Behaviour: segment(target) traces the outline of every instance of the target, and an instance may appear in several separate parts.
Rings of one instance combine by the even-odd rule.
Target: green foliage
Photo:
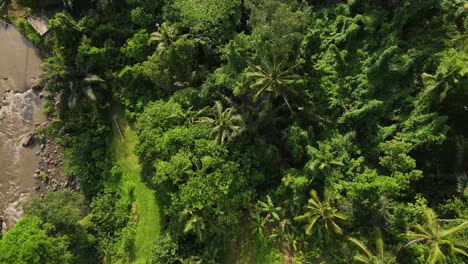
[[[54,110],[54,108],[53,101],[49,100],[46,100],[43,105],[42,113],[47,116],[49,116],[53,114]]]
[[[108,191],[106,193],[96,196],[90,206],[90,212],[83,221],[84,228],[90,233],[94,234],[99,242],[97,248],[99,251],[100,255],[106,263],[112,263],[122,259],[127,255],[129,251],[133,246],[134,233],[135,231],[133,226],[127,225],[130,221],[130,205],[131,201],[123,194]]]
[[[34,232],[53,244],[61,244],[71,255],[63,261],[88,263],[94,260],[110,263],[132,261],[129,252],[149,256],[148,241],[155,241],[152,263],[219,263],[227,249],[256,240],[255,253],[241,252],[239,262],[349,263],[352,258],[365,263],[393,262],[383,251],[383,238],[377,235],[377,246],[373,247],[374,236],[369,227],[375,225],[383,231],[388,248],[402,247],[403,233],[425,220],[410,237],[419,240],[397,253],[398,262],[411,264],[436,261],[444,255],[447,263],[466,263],[461,244],[467,238],[456,221],[437,221],[430,207],[446,218],[466,219],[466,197],[455,198],[458,183],[466,181],[463,165],[467,133],[467,6],[464,0],[371,1],[199,0],[153,1],[149,0],[103,1],[29,2],[32,7],[62,6],[73,14],[58,11],[50,21],[50,30],[42,41],[22,18],[18,23],[19,29],[41,49],[46,57],[41,83],[53,96],[47,112],[56,118],[45,131],[64,146],[64,173],[77,177],[91,209],[85,218],[81,198],[71,196],[69,202],[59,193],[34,201],[26,208],[27,220],[37,215],[44,223],[35,223]],[[109,151],[111,131],[120,102],[139,138],[123,137],[131,141]],[[159,225],[146,222],[159,217],[159,213],[137,200],[153,201],[149,188],[154,189],[161,209],[162,236],[155,238],[143,229],[159,234]],[[239,225],[247,220],[250,211],[256,237],[239,235]],[[329,235],[333,233],[352,235],[350,241]],[[85,249],[99,254],[81,258]],[[450,237],[443,230],[461,231]],[[357,255],[350,243],[354,243],[360,251]],[[134,146],[139,160],[131,155]],[[140,180],[128,180],[129,175]]]
[[[357,253],[354,257],[354,261],[357,263],[374,264],[387,264],[396,263],[396,258],[390,255],[385,251],[384,246],[384,241],[382,235],[381,229],[376,229],[375,248],[376,246],[377,252],[375,255],[367,246],[357,239],[351,237],[351,238],[347,239],[354,244],[360,249],[361,253]]]
[[[80,26],[68,13],[62,12],[56,14],[53,19],[49,20],[49,32],[46,38],[46,44],[53,47],[55,52],[56,52],[62,56],[60,57],[66,61],[72,60],[76,53],[76,49],[80,41],[82,28]]]
[[[213,117],[201,117],[199,120],[200,123],[207,124],[210,126],[210,135],[215,135],[216,140],[219,144],[223,144],[227,141],[231,141],[237,136],[241,134],[245,128],[245,123],[241,116],[235,113],[235,109],[231,107],[224,110],[221,102],[217,101],[213,107],[212,111]]]
[[[148,54],[149,48],[148,43],[149,39],[149,35],[145,30],[141,30],[134,34],[134,36],[130,39],[128,40],[126,44],[121,50],[125,57],[132,60],[137,61],[142,61],[146,58],[146,54]]]
[[[37,197],[33,198],[24,208],[25,215],[33,215],[38,217],[46,223],[52,224],[55,228],[54,232],[67,234],[77,227],[78,221],[85,215],[85,209],[84,198],[79,194],[66,191],[61,191],[57,192],[53,192],[47,195],[43,200]]]
[[[204,1],[192,0],[175,0],[173,5],[174,9],[178,11],[180,18],[184,25],[190,28],[191,32],[196,35],[205,36],[213,42],[218,43],[231,37],[240,18],[240,0],[208,0]]]
[[[468,228],[468,221],[464,221],[461,223],[446,230],[442,230],[435,212],[431,209],[427,209],[424,214],[424,221],[423,225],[416,225],[417,232],[410,231],[406,233],[407,238],[413,239],[404,246],[405,248],[415,243],[423,242],[429,244],[429,252],[426,259],[427,263],[434,264],[432,263],[437,263],[445,259],[445,255],[440,248],[447,244],[451,253],[460,254],[468,257],[468,253],[466,251],[466,245],[462,242],[458,244],[454,242],[453,237],[456,233],[461,232],[467,228]]]
[[[282,255],[275,247],[270,241],[262,239],[256,239],[255,241],[254,254],[254,262],[252,262],[256,264],[267,263],[281,263],[283,259]]]
[[[159,27],[159,31],[158,31],[151,33],[151,38],[148,40],[157,44],[157,49],[156,47],[157,52],[161,53],[169,46],[179,38],[177,29],[171,26],[166,23],[164,23],[160,26]]]
[[[255,66],[253,71],[247,73],[247,77],[253,79],[254,81],[251,87],[254,91],[254,94],[253,98],[254,102],[258,101],[260,97],[266,98],[267,103],[266,104],[268,108],[271,107],[273,100],[281,96],[292,114],[293,111],[287,99],[288,93],[294,93],[294,91],[289,89],[288,85],[291,85],[298,76],[291,73],[291,69],[284,69],[284,61],[277,62],[275,58],[271,64],[266,64],[263,66]]]
[[[296,125],[293,125],[288,128],[286,134],[287,132],[286,139],[286,145],[290,154],[294,160],[299,162],[304,160],[306,153],[305,148],[306,150],[306,147],[310,142],[309,136],[307,132]]]
[[[319,238],[325,237],[326,239],[332,233],[343,234],[342,228],[337,224],[337,220],[347,220],[347,216],[339,212],[335,209],[331,203],[333,196],[326,190],[324,193],[324,198],[322,202],[320,199],[316,191],[311,189],[310,194],[310,198],[307,205],[305,214],[297,216],[293,219],[296,221],[306,221],[307,225],[305,228],[305,233],[308,235],[312,235],[316,229],[318,230]]]
[[[154,161],[150,163],[144,163],[147,172],[153,172],[152,181],[160,191],[166,204],[165,216],[179,219],[179,223],[173,222],[170,226],[187,234],[196,234],[200,240],[219,232],[228,232],[238,220],[239,214],[235,208],[243,208],[250,197],[250,192],[243,172],[235,161],[227,159],[227,148],[210,140],[205,125],[185,123],[185,118],[173,114],[182,111],[177,103],[160,101],[148,105],[137,124],[137,129],[140,142],[137,149],[141,160]],[[205,228],[205,222],[209,222],[204,235],[200,231]],[[180,217],[180,212],[185,212]]]
[[[260,53],[267,57],[271,56],[279,58],[288,58],[296,55],[304,33],[311,11],[310,6],[289,1],[275,0],[270,1],[254,0],[246,0],[246,7],[252,12],[248,22],[249,26],[253,29],[253,34],[261,38],[258,49]]]
[[[58,237],[49,236],[47,233],[48,226],[41,221],[38,217],[30,216],[22,220],[0,240],[0,263],[32,263],[36,264],[43,263],[54,263],[58,264],[67,263],[71,263],[72,255],[68,249],[68,244],[69,242],[66,236]]]
[[[152,256],[150,262],[155,264],[162,263],[176,263],[179,258],[177,253],[178,249],[178,245],[171,235],[169,233],[165,233],[165,234],[155,241],[152,251]]]
[[[137,7],[133,9],[132,8],[130,15],[130,20],[135,24],[141,27],[145,28],[151,25],[154,21],[154,17],[143,8],[141,7]]]
[[[42,199],[36,197],[27,203],[24,207],[24,211],[27,216],[32,216],[37,217],[43,221],[45,230],[49,236],[53,236],[66,238],[68,249],[72,254],[71,262],[76,263],[88,263],[97,258],[97,253],[95,249],[95,237],[84,229],[81,221],[85,215],[87,209],[84,198],[81,194],[75,193],[68,191],[60,191],[56,192],[51,192]]]
[[[42,40],[40,36],[29,23],[26,19],[22,18],[16,21],[16,25],[19,31],[20,32],[25,36],[37,47],[41,47],[42,43]]]

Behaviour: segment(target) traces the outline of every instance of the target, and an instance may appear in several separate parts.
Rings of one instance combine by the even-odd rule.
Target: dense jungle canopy
[[[78,178],[81,192],[60,191],[32,199],[25,207],[25,217],[0,239],[0,263],[403,263],[468,263],[468,178],[466,172],[468,168],[468,2],[464,0],[55,0],[22,0],[18,2],[29,13],[46,14],[49,18],[49,32],[41,37],[21,18],[9,17],[41,51],[44,57],[41,86],[50,93],[45,111],[52,122],[42,133],[64,147],[64,173]]]

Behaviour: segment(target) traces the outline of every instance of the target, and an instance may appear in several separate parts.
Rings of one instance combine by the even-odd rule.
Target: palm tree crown
[[[308,236],[312,234],[317,223],[319,223],[319,231],[324,230],[326,235],[332,233],[342,234],[343,232],[342,228],[335,222],[338,220],[345,220],[348,218],[343,214],[338,212],[331,204],[332,199],[330,193],[327,191],[324,192],[324,197],[323,201],[320,200],[318,195],[315,190],[310,190],[310,199],[308,200],[308,204],[305,208],[306,212],[302,215],[295,217],[294,220],[299,221],[306,221],[307,225],[305,231]]]
[[[178,32],[177,29],[169,25],[165,22],[159,26],[159,31],[153,32],[150,37],[150,42],[153,42],[157,44],[157,52],[161,54],[164,50],[164,49],[177,40],[178,36]]]
[[[446,257],[441,250],[440,245],[445,245],[449,246],[451,252],[468,256],[466,249],[466,245],[455,244],[453,240],[453,235],[468,228],[468,220],[458,225],[447,230],[442,230],[439,221],[440,221],[435,213],[432,209],[427,209],[424,214],[424,221],[423,225],[418,224],[415,228],[417,232],[408,231],[405,235],[412,240],[406,244],[403,248],[405,248],[415,243],[424,242],[430,246],[430,251],[426,262],[431,264],[440,262]]]
[[[289,109],[292,113],[292,109],[287,99],[288,94],[294,91],[288,89],[288,86],[298,79],[297,75],[291,73],[292,68],[286,68],[283,61],[278,63],[274,59],[271,65],[267,64],[260,66],[254,66],[254,71],[248,73],[247,77],[254,79],[255,81],[250,87],[256,90],[253,98],[256,102],[261,96],[266,94],[268,97],[267,103],[271,104],[272,100],[277,98],[277,97],[281,96]]]
[[[211,126],[210,130],[210,134],[216,136],[216,139],[219,144],[223,144],[227,139],[227,141],[231,140],[242,133],[245,128],[245,123],[241,116],[242,115],[237,114],[233,107],[223,109],[221,102],[217,101],[212,109],[213,111],[212,117],[201,117],[199,120],[200,123],[205,123]]]

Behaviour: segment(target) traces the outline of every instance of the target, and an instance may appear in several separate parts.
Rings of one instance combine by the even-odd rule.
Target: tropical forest
[[[350,263],[379,264],[468,263],[468,0],[0,0],[0,264],[132,263],[141,264],[346,264]],[[37,76],[33,74],[32,58],[37,59]]]

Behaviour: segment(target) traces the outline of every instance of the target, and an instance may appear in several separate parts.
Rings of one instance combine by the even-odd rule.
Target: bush
[[[165,263],[169,264],[177,262],[178,258],[178,243],[174,239],[169,233],[166,233],[163,235],[154,242],[150,263],[155,264]]]

